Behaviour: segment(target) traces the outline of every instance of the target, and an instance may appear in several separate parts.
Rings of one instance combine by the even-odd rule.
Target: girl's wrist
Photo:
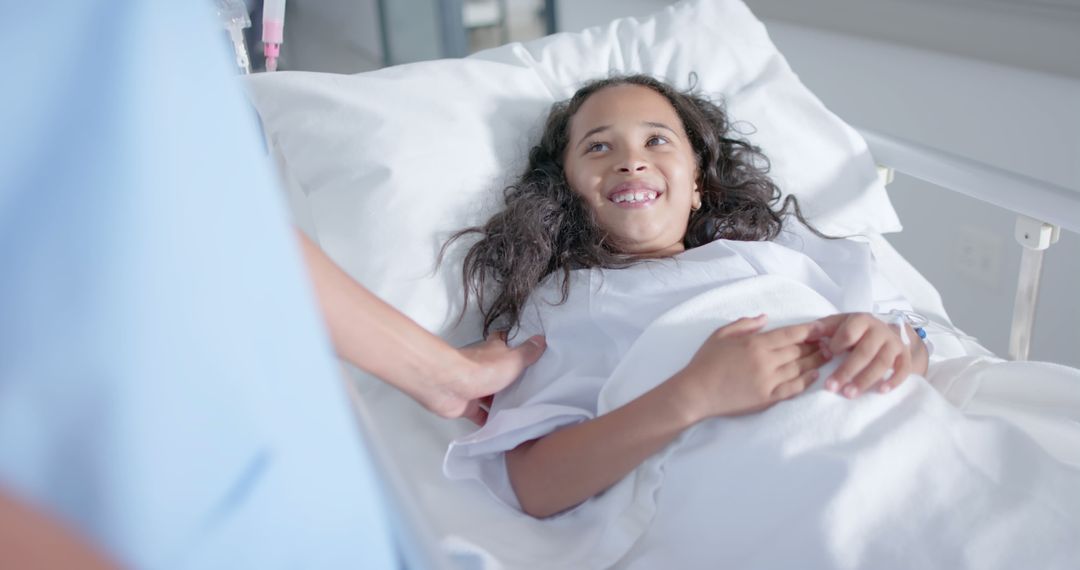
[[[914,373],[925,376],[927,371],[930,351],[925,337],[925,333],[921,334],[913,330],[914,339],[910,347],[910,356]]]
[[[677,420],[684,429],[688,428],[711,416],[705,406],[706,398],[695,388],[701,384],[693,379],[694,372],[684,368],[678,372],[661,386],[668,391],[671,409]]]
[[[928,366],[929,356],[932,351],[932,345],[928,339],[926,331],[924,327],[930,323],[926,317],[914,312],[895,309],[886,314],[882,313],[874,314],[880,319],[890,324],[907,349],[913,372],[922,375],[926,374]]]

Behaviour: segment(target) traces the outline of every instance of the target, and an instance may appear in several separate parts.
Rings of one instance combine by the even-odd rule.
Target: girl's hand
[[[670,380],[678,385],[680,394],[693,422],[716,416],[737,415],[763,410],[778,402],[801,394],[818,376],[817,368],[828,360],[817,344],[824,329],[817,321],[760,332],[767,320],[764,314],[753,318],[742,318],[717,330],[706,340],[688,365]]]
[[[850,349],[849,357],[826,381],[826,389],[853,399],[879,383],[878,389],[882,394],[901,384],[912,371],[925,375],[928,356],[923,343],[909,325],[905,324],[910,344],[904,345],[897,328],[882,321],[868,313],[836,314],[820,320],[824,327],[823,336],[831,338],[821,346],[830,356]]]

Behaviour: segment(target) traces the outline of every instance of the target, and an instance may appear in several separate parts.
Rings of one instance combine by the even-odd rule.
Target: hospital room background
[[[1080,9],[1080,0],[818,0],[814,2],[748,0],[747,4],[767,25],[770,35],[801,79],[829,108],[853,125],[904,139],[922,141],[950,153],[1080,192]],[[279,69],[356,73],[402,63],[459,56],[512,41],[525,41],[556,31],[576,32],[623,16],[646,16],[673,2],[665,0],[325,0],[289,0]],[[1013,237],[1016,214],[900,174],[890,186],[890,197],[904,224],[904,232],[888,236],[891,243],[938,288],[955,324],[999,355],[1007,354],[1022,249]],[[1030,358],[1080,367],[1080,302],[1080,238],[1067,230],[1045,253]],[[260,10],[249,2],[254,20]],[[262,65],[254,49],[253,66]]]
[[[1080,0],[217,0],[207,3],[22,3],[0,40],[13,78],[0,124],[0,204],[4,213],[0,290],[0,570],[74,542],[73,555],[138,568],[323,568],[506,569],[718,567],[1076,569],[1080,548]],[[454,233],[492,218],[524,174],[548,174],[560,206],[516,219],[496,255],[558,243],[518,231],[554,216],[588,220],[565,149],[528,158],[554,107],[556,147],[566,146],[575,115],[618,138],[578,141],[585,151],[616,149],[596,169],[612,203],[666,198],[658,211],[672,258],[587,270],[613,286],[547,309],[537,277],[517,330],[483,340],[482,294],[467,305],[466,238],[443,246]],[[506,457],[550,436],[558,454],[525,473],[558,492],[580,488],[554,517],[521,508]],[[783,189],[803,223],[751,235],[725,229],[745,187],[748,164],[759,207]],[[607,73],[699,92],[703,99],[604,86],[561,120],[554,104]],[[623,159],[644,125],[641,148],[677,153],[631,169]],[[559,438],[581,430],[594,430],[584,458],[559,451]],[[843,382],[875,343],[882,349],[853,386]],[[619,228],[597,227],[583,245],[604,248]],[[591,484],[589,463],[615,474],[614,484]],[[711,157],[690,175],[688,141]],[[611,454],[658,444],[621,467]],[[665,185],[655,191],[638,171],[652,164]],[[553,259],[572,274],[574,243]],[[700,232],[675,235],[689,219]]]

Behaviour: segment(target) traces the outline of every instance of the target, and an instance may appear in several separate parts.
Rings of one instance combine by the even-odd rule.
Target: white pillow
[[[685,88],[694,72],[699,90],[726,102],[730,116],[757,129],[748,137],[772,159],[772,176],[784,191],[799,196],[807,215],[826,233],[843,234],[899,231],[899,222],[876,173],[865,142],[803,86],[769,39],[764,28],[740,0],[698,0],[679,3],[647,19],[623,19],[576,34],[559,34],[522,44],[509,44],[462,59],[419,62],[351,76],[296,72],[261,74],[249,78],[249,91],[285,180],[306,197],[307,211],[297,215],[310,224],[322,248],[350,274],[425,327],[460,342],[476,336],[479,326],[474,306],[458,335],[450,334],[462,300],[459,256],[454,256],[436,272],[434,261],[441,244],[453,231],[482,222],[501,205],[501,190],[519,174],[552,103],[570,97],[583,82],[615,73],[647,73]]]

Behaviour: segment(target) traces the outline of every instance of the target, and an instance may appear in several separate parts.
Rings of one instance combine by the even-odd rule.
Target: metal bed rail
[[[1013,236],[1022,247],[1022,255],[1010,334],[1009,359],[1026,360],[1029,354],[1044,253],[1047,248],[1058,240],[1061,228],[1080,233],[1080,191],[1042,181],[915,142],[883,134],[871,129],[857,128],[868,144],[871,153],[877,163],[887,168],[1006,209],[1018,214]]]

